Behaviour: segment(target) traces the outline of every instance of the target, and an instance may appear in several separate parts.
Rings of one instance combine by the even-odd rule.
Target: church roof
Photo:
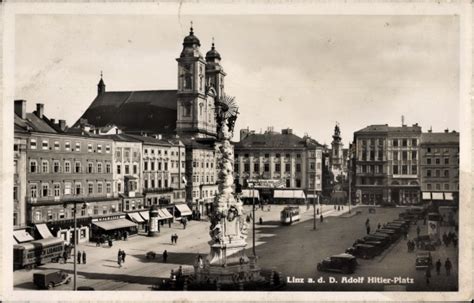
[[[176,128],[177,110],[177,90],[153,90],[149,91],[129,91],[107,92],[98,95],[83,115],[76,123],[75,126],[79,124],[80,119],[86,119],[91,124],[97,127],[104,127],[108,125],[113,124],[126,132],[134,132],[169,133],[174,132]]]

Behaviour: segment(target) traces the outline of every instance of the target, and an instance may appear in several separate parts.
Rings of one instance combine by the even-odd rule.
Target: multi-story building
[[[36,236],[47,237],[54,235],[60,236],[69,241],[74,237],[72,232],[73,224],[73,208],[76,201],[78,205],[76,215],[79,228],[77,238],[80,242],[87,241],[91,235],[91,231],[89,227],[94,220],[116,219],[120,214],[120,199],[113,192],[113,140],[82,131],[58,132],[57,129],[64,129],[64,122],[56,124],[44,115],[44,109],[42,104],[37,104],[37,110],[33,113],[23,113],[23,99],[15,102],[16,113],[15,126],[18,134],[20,129],[29,133],[26,146],[26,153],[27,161],[26,174],[27,190],[26,194],[27,214],[26,220],[27,224],[35,226]]]
[[[294,195],[295,199],[304,199],[300,192],[313,195],[322,191],[322,176],[323,156],[324,146],[309,137],[300,138],[294,134],[291,129],[283,129],[281,133],[275,132],[270,128],[264,133],[258,134],[248,129],[241,130],[240,135],[240,141],[234,144],[235,154],[234,172],[238,183],[244,185],[250,180],[269,180],[278,180],[285,189],[286,193],[279,193],[284,190],[275,190],[261,189],[259,195],[262,199],[272,201],[276,198],[286,198],[291,199]],[[283,195],[281,197],[276,192]]]
[[[142,143],[142,152],[143,158],[142,162],[143,174],[143,191],[145,194],[145,206],[157,205],[166,206],[185,201],[185,190],[183,180],[184,173],[186,168],[185,163],[185,151],[184,144],[178,140],[164,140],[160,135],[150,136],[141,136],[128,134],[123,135],[131,140],[135,140]]]
[[[428,201],[442,201],[459,202],[459,133],[454,131],[450,132],[447,129],[445,132],[435,133],[430,131],[421,135],[420,152],[420,165],[421,187],[423,200]]]
[[[362,203],[374,204],[379,203],[415,204],[420,202],[420,191],[418,159],[419,159],[419,142],[421,134],[421,128],[416,123],[412,126],[403,125],[400,127],[394,127],[386,125],[371,125],[354,133],[355,155],[355,179],[356,195]]]
[[[26,118],[26,102],[22,100],[22,101],[15,102],[15,114],[14,118],[15,122],[14,143],[14,166],[13,205],[14,212],[13,215],[13,225],[15,229],[18,229],[27,227],[27,209],[26,204],[27,182],[26,174],[27,170],[27,157],[26,153],[29,134],[25,124],[23,122]]]

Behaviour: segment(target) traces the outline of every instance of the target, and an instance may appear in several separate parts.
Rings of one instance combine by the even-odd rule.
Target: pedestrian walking
[[[366,227],[367,226],[370,224],[370,220],[368,217],[365,223]]]
[[[452,265],[451,261],[450,261],[448,257],[445,262],[445,268],[447,277],[448,276],[450,276]]]
[[[440,259],[439,258],[435,264],[436,271],[437,275],[440,275],[441,266],[442,266]]]
[[[454,236],[452,240],[452,242],[455,249],[457,246],[457,242],[458,240],[456,236]]]
[[[174,234],[171,234],[171,244],[174,245]]]
[[[366,230],[368,235],[369,233],[370,235],[370,229],[371,231],[370,225],[367,225]]]
[[[167,263],[168,254],[167,251],[168,250],[164,250],[162,257],[163,255],[163,262],[166,263]]]
[[[178,240],[178,236],[176,233],[174,236],[174,241],[176,245]]]
[[[426,279],[426,284],[428,285],[430,284],[431,272],[431,266],[428,266],[426,269],[425,275]]]
[[[110,249],[113,245],[112,239],[108,239],[108,244]]]
[[[259,224],[262,225],[263,224],[263,220],[261,216],[259,219]]]
[[[417,238],[421,237],[420,236],[420,231],[421,231],[419,226],[417,224],[417,230],[416,228],[417,234]]]
[[[171,227],[171,219],[168,219],[168,223],[170,229]]]
[[[82,254],[82,260],[83,264],[86,264],[86,258],[87,256],[85,251],[83,251]]]
[[[96,247],[99,247],[100,245],[100,240],[98,237],[96,240]]]
[[[77,253],[77,263],[80,264],[81,264],[81,253],[79,250]]]
[[[121,258],[122,256],[122,263],[126,263],[125,262],[126,253],[123,249],[122,254]]]
[[[122,266],[122,257],[119,253],[117,260],[117,262],[120,269]]]
[[[380,229],[381,228],[381,224],[379,223],[378,222],[377,229]]]
[[[320,222],[323,223],[323,218],[324,220],[323,215],[324,214],[321,214],[320,217]]]

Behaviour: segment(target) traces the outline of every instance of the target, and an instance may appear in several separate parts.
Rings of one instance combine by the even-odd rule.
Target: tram
[[[287,206],[281,211],[280,216],[280,220],[282,224],[291,224],[296,221],[299,221],[300,219],[300,211],[299,206]]]
[[[37,240],[20,244],[15,244],[13,249],[14,269],[27,268],[31,269],[32,268],[39,265],[51,262],[57,262],[63,256],[64,248],[65,244],[63,239],[59,238],[45,238],[47,239]]]

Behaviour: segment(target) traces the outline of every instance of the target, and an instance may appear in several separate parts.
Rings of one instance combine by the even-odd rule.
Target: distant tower
[[[106,92],[106,86],[103,80],[103,74],[101,70],[100,76],[100,80],[97,86],[98,86],[98,95],[100,95]]]
[[[335,127],[333,136],[333,140],[331,143],[332,148],[331,159],[331,168],[334,174],[334,175],[339,174],[340,174],[342,170],[343,158],[343,145],[342,140],[340,134],[340,130],[339,125],[336,121],[336,125]]]
[[[207,137],[216,135],[216,127],[214,111],[214,100],[207,95],[205,82],[206,78],[206,63],[200,51],[200,41],[194,34],[193,28],[191,22],[190,34],[184,38],[182,51],[179,58],[176,59],[178,63],[177,119],[177,130],[178,134],[184,136]]]

